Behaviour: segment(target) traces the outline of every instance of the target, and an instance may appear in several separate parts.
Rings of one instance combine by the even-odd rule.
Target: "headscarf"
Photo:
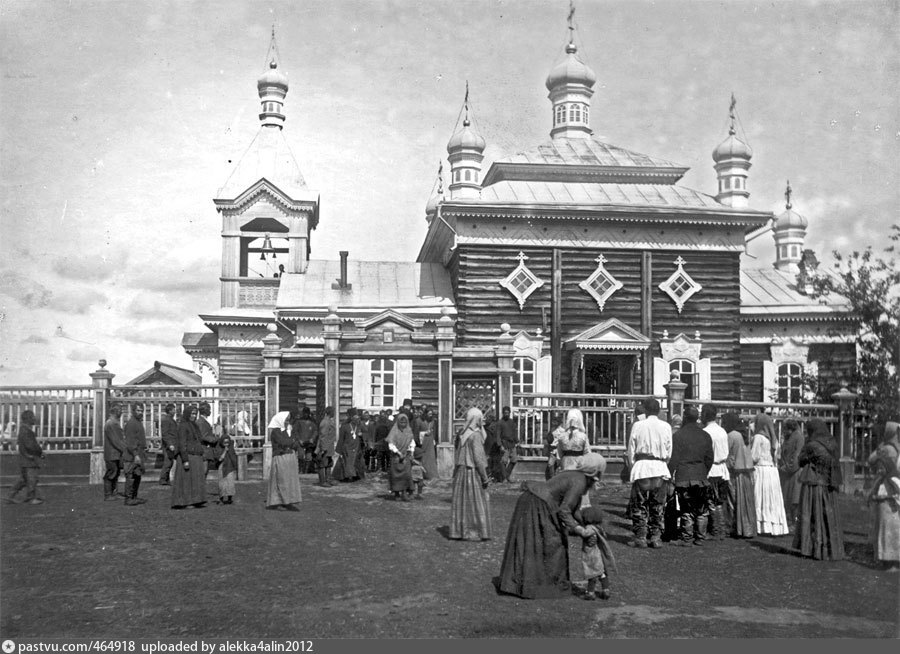
[[[410,443],[414,440],[414,435],[412,429],[409,424],[409,417],[404,413],[399,413],[396,420],[389,433],[387,439],[388,443],[394,445],[404,456],[409,448]]]
[[[466,414],[466,422],[459,436],[459,447],[463,447],[475,432],[479,430],[483,430],[483,413],[476,407],[471,407]]]
[[[582,412],[576,408],[571,408],[567,413],[565,425],[565,429],[568,430],[574,427],[575,430],[585,433],[586,431]]]
[[[883,440],[883,444],[892,444],[900,453],[900,423],[889,421],[885,424]]]
[[[282,411],[275,414],[268,425],[268,429],[279,429],[286,432],[288,427],[286,426],[290,424],[291,412],[289,411]]]
[[[772,418],[768,414],[760,413],[755,418],[754,432],[766,436],[773,447],[777,437],[776,432]]]
[[[832,436],[825,422],[819,418],[813,418],[807,422],[808,442],[817,441],[826,447],[829,451],[833,450],[835,444]]]
[[[723,415],[721,424],[723,429],[728,433],[734,431],[740,432],[741,421],[739,414],[732,412],[728,412]]]
[[[577,458],[574,470],[580,471],[588,477],[595,478],[599,480],[607,465],[605,458],[601,455],[596,453],[589,453]]]
[[[196,412],[199,414],[197,407],[192,405],[186,405],[183,410],[182,415],[182,421],[189,424],[195,424],[190,421],[190,417],[191,413]]]
[[[236,416],[235,433],[242,435],[250,435],[251,431],[248,423],[249,413],[243,410],[238,412]]]

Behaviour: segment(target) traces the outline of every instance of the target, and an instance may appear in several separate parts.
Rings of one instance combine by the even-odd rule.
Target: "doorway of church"
[[[583,360],[581,392],[589,394],[633,394],[633,374],[635,362],[635,355],[604,355],[585,355]]]

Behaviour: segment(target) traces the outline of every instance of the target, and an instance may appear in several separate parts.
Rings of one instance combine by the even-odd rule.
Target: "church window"
[[[469,170],[465,170],[465,181],[471,181],[471,171]]]
[[[544,284],[524,263],[528,258],[523,252],[519,252],[518,256],[519,264],[505,279],[499,281],[500,285],[508,290],[519,302],[520,310],[522,310],[527,299],[531,294]]]
[[[397,405],[395,377],[396,377],[396,368],[395,361],[390,359],[373,359],[369,361],[370,367],[369,383],[370,395],[370,408],[391,408]]]
[[[458,182],[459,180],[460,182],[460,172],[461,171],[458,170],[454,171],[454,181]]]
[[[565,122],[566,110],[565,105],[557,105],[556,110],[556,124],[560,124]]]
[[[579,286],[593,297],[598,304],[602,313],[605,303],[618,289],[622,288],[623,284],[619,281],[608,271],[604,267],[606,259],[601,253],[596,259],[598,265],[594,272],[586,279],[578,284]]]
[[[514,357],[513,364],[515,371],[513,378],[512,389],[514,394],[535,392],[535,378],[536,362],[533,358],[527,357]]]
[[[785,260],[788,256],[788,250],[787,246],[783,245],[781,246],[780,247],[780,257]]]
[[[803,400],[803,366],[797,363],[791,362],[787,362],[779,365],[777,369],[777,402],[782,403],[801,403]]]
[[[680,314],[687,300],[702,289],[702,286],[693,280],[683,267],[686,262],[680,255],[674,262],[677,266],[676,271],[664,282],[659,285],[659,288],[669,295],[676,305]]]
[[[583,104],[583,120],[586,124],[589,123],[589,106],[585,104],[584,106]]]
[[[791,245],[790,248],[790,253],[792,258],[799,258],[799,246],[797,245]]]
[[[693,361],[682,359],[677,359],[669,362],[669,369],[670,373],[674,371],[678,373],[678,377],[681,382],[687,384],[685,391],[685,399],[697,399],[696,391],[699,385],[698,375],[695,371],[695,365]]]

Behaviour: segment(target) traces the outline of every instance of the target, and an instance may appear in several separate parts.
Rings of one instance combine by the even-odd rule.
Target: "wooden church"
[[[810,297],[799,273],[814,264],[802,248],[808,222],[790,207],[780,216],[749,208],[751,149],[735,135],[733,101],[730,131],[712,155],[719,185],[714,196],[679,185],[687,167],[600,141],[591,130],[591,99],[596,79],[571,38],[563,58],[547,75],[549,139],[482,168],[486,142],[469,121],[468,111],[447,145],[449,168],[447,191],[430,198],[426,208],[427,232],[415,262],[358,261],[342,252],[339,262],[311,258],[310,233],[318,227],[320,197],[308,188],[284,136],[284,101],[290,84],[274,58],[258,81],[260,131],[213,201],[222,218],[221,308],[201,315],[210,332],[184,335],[183,345],[201,371],[220,384],[258,382],[263,374],[278,377],[278,398],[283,405],[334,406],[341,415],[350,406],[373,410],[398,407],[405,398],[439,408],[440,441],[449,444],[455,424],[472,404],[497,407],[510,404],[514,393],[661,394],[673,370],[688,384],[687,396],[699,399],[804,401],[811,376],[826,388],[848,378],[854,364],[854,326],[840,297],[824,304]],[[772,230],[777,257],[774,269],[745,269],[740,263],[747,239]]]

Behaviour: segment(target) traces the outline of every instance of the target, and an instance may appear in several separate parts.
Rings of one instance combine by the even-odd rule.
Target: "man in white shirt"
[[[632,488],[628,511],[631,520],[634,537],[627,545],[638,548],[660,548],[666,495],[666,488],[663,482],[671,477],[667,466],[672,450],[672,431],[669,424],[659,419],[659,401],[649,397],[643,404],[646,417],[633,423],[626,451],[626,456],[630,469]]]
[[[701,421],[704,425],[703,429],[710,435],[712,441],[714,461],[708,475],[708,480],[710,484],[710,497],[709,531],[712,538],[716,540],[723,540],[730,530],[731,518],[733,511],[733,503],[729,472],[726,463],[729,451],[727,432],[716,422],[717,414],[717,407],[713,404],[706,404],[702,407],[701,416]]]

